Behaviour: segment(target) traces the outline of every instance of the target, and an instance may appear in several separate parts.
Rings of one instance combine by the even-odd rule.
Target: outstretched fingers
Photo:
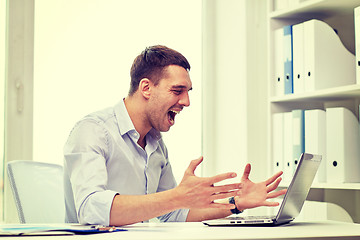
[[[267,187],[267,191],[268,193],[267,198],[276,198],[280,196],[285,194],[287,190],[285,189],[284,189],[277,191],[273,191],[276,190],[279,185],[279,183],[280,183],[282,179],[281,178],[277,178],[275,182],[271,184]]]
[[[212,186],[213,188],[213,192],[216,193],[222,193],[236,190],[240,190],[242,188],[242,184],[238,183],[232,183],[234,184],[229,184],[217,186]]]
[[[281,170],[280,172],[279,172],[275,174],[271,177],[265,181],[265,182],[267,186],[271,184],[277,180],[283,173]]]
[[[213,186],[211,190],[212,192],[211,201],[214,201],[219,199],[223,199],[227,198],[234,197],[240,194],[239,190],[241,189],[241,184],[237,183],[238,184],[230,184],[218,186]]]
[[[234,172],[228,172],[230,173],[225,173],[221,174],[211,177],[208,178],[210,184],[213,185],[215,183],[217,183],[227,179],[235,178],[238,175]]]
[[[231,198],[229,197],[234,197],[238,195],[236,191],[233,191],[229,192],[221,193],[213,194],[210,198],[210,199],[212,202],[217,200]]]
[[[275,182],[274,182],[269,185],[267,185],[267,191],[268,193],[274,191],[279,185],[282,179],[282,177],[281,179],[280,177],[276,179]]]
[[[195,171],[199,164],[203,161],[203,157],[198,157],[200,158],[191,161],[187,169],[187,172],[190,174],[195,174]]]
[[[264,206],[268,207],[272,207],[279,206],[279,202],[267,201],[265,201],[263,205]]]
[[[287,191],[287,189],[284,189],[274,192],[269,193],[267,196],[268,200],[270,198],[276,198],[280,196],[285,194]]]
[[[266,181],[265,182],[267,186],[267,193],[268,191],[267,199],[274,198],[276,198],[280,196],[285,194],[287,190],[286,189],[278,190],[280,191],[275,191],[278,187],[282,179],[280,176],[284,173],[281,171],[274,175]],[[271,205],[266,205],[269,206],[278,206],[278,203],[276,202],[266,202]]]
[[[283,189],[278,191],[268,193],[267,198],[267,199],[271,199],[276,198],[283,195],[287,192],[287,189]],[[278,206],[279,204],[279,202],[273,201],[265,201],[264,204],[264,206]]]
[[[224,180],[236,177],[236,173],[223,173],[225,174],[220,174],[213,177],[209,177],[207,181],[207,183],[210,187],[209,191],[212,196],[211,197],[211,201],[232,197],[236,196],[241,188],[242,185],[239,183],[235,183],[222,185],[214,186],[215,183],[220,182]]]
[[[241,179],[242,183],[243,182],[249,179],[250,172],[251,170],[251,165],[249,164],[248,163],[245,167],[243,175]]]

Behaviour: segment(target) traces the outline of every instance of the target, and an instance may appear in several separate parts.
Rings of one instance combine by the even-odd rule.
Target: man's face
[[[183,68],[175,65],[171,65],[166,68],[166,72],[167,72],[159,82],[157,86],[152,85],[151,95],[149,101],[147,115],[151,126],[159,131],[164,132],[168,131],[170,127],[174,125],[176,116],[184,107],[188,107],[190,103],[188,91],[192,90],[192,83],[188,71]]]

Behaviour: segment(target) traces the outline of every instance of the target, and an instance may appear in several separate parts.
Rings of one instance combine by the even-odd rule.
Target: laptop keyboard
[[[233,220],[250,220],[265,219],[273,219],[277,216],[273,215],[275,216],[249,216],[239,217],[241,216],[233,217],[229,217],[226,219]]]

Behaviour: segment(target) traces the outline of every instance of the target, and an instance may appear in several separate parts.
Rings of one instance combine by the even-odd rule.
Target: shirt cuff
[[[112,204],[114,197],[119,193],[114,191],[108,190],[100,192],[95,192],[89,195],[80,208],[79,212],[79,222],[82,224],[97,224],[102,225],[109,226],[110,218],[110,212]]]
[[[174,211],[173,211],[167,214],[163,215],[157,218],[162,222],[185,222],[187,218],[189,210],[190,209],[179,209]]]

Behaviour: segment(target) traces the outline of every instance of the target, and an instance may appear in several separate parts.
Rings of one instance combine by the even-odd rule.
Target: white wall
[[[218,150],[216,154],[216,166],[218,172],[236,171],[240,173],[246,161],[247,152],[246,129],[246,98],[247,94],[246,89],[246,69],[247,65],[246,56],[246,38],[245,33],[246,29],[246,25],[245,1],[228,0],[226,1],[216,1],[217,14],[215,27],[217,32],[215,40],[216,44],[215,53],[216,78],[215,83],[217,91],[216,102],[215,107],[217,111],[215,117],[216,121],[215,130]]]
[[[34,148],[33,159],[37,161],[50,162],[62,164],[62,148],[74,123],[87,114],[115,104],[127,95],[130,80],[129,71],[133,60],[146,46],[160,44],[176,49],[187,57],[192,67],[190,74],[193,82],[193,90],[190,96],[191,107],[183,111],[177,118],[176,124],[164,137],[168,147],[173,168],[177,179],[181,179],[183,172],[190,160],[198,157],[201,153],[201,0],[185,0],[180,1],[156,0],[149,1],[145,0],[121,1],[117,0],[37,0],[35,6],[35,38],[34,81]]]
[[[207,19],[205,13],[204,30],[205,28],[203,60],[204,74],[203,86],[206,92],[203,99],[204,108],[204,154],[210,162],[203,171],[206,176],[229,171],[237,171],[241,177],[245,163],[249,162],[253,164],[252,179],[257,180],[267,178],[266,163],[266,119],[266,103],[267,93],[265,84],[261,84],[266,78],[266,20],[266,3],[260,0],[239,1],[235,0],[208,0],[204,7],[209,15]]]
[[[246,46],[247,52],[246,56],[247,60],[247,73],[246,77],[247,87],[247,122],[246,126],[247,130],[247,144],[248,153],[247,157],[248,161],[252,163],[253,175],[252,174],[253,179],[257,181],[264,180],[269,177],[273,173],[267,168],[271,165],[267,163],[268,158],[268,146],[267,142],[268,138],[267,112],[268,108],[267,101],[268,96],[267,83],[268,76],[267,55],[267,2],[262,0],[247,0],[246,3],[246,24],[247,28],[246,35],[247,39]]]

